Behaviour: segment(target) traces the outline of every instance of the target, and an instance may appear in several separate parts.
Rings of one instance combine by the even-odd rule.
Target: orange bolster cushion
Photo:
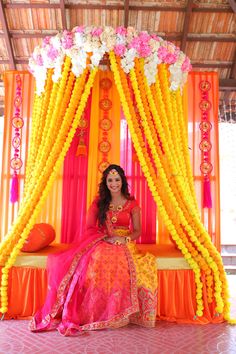
[[[38,251],[44,248],[54,241],[55,237],[55,232],[54,228],[50,225],[45,223],[41,223],[39,224],[35,224],[28,237],[21,251],[26,252],[33,252]]]

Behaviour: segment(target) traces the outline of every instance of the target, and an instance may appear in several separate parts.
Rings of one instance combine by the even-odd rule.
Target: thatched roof
[[[140,30],[145,30],[153,32],[177,45],[190,57],[194,70],[207,71],[218,71],[220,81],[220,98],[227,103],[236,101],[236,53],[235,18],[236,5],[234,0],[179,0],[175,1],[171,0],[156,1],[146,0],[133,1],[125,0],[115,0],[111,1],[101,0],[86,1],[68,0],[3,0],[0,4],[0,74],[9,69],[26,70],[28,59],[36,45],[40,44],[44,36],[53,35],[59,30],[71,29],[77,25],[103,25],[116,27],[121,26],[132,26]],[[4,93],[3,84],[0,81],[0,105],[3,100]]]

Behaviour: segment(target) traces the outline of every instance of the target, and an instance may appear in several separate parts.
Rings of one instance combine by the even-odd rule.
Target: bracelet
[[[131,237],[127,236],[125,238],[125,243],[130,243],[131,241]]]
[[[117,240],[115,241],[115,245],[121,245],[121,242]]]

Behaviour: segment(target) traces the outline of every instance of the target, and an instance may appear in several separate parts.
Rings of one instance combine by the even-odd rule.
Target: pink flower
[[[160,41],[160,37],[159,37],[155,34],[151,34],[151,38],[159,42]]]
[[[165,59],[169,53],[166,47],[162,46],[161,45],[158,49],[158,56],[164,63],[165,61]]]
[[[43,59],[41,54],[34,55],[33,53],[33,59],[34,59],[36,64],[40,66],[43,66],[44,62],[43,64]]]
[[[55,49],[51,44],[47,53],[47,55],[52,61],[56,59],[58,55],[58,51],[59,50]]]
[[[187,72],[191,70],[192,68],[192,66],[188,57],[186,57],[181,67],[181,69],[183,72]]]
[[[176,62],[177,60],[177,54],[173,53],[168,53],[165,58],[165,63],[170,64],[172,64]]]
[[[151,53],[151,49],[149,45],[147,44],[142,43],[137,51],[138,51],[139,56],[144,58],[150,55]]]
[[[127,29],[125,27],[121,26],[116,28],[116,33],[120,35],[125,36],[127,33]]]
[[[84,31],[84,26],[77,26],[75,30],[75,32],[79,33],[83,33]]]
[[[140,41],[138,37],[135,37],[131,42],[128,47],[130,48],[134,48],[134,49],[138,50],[138,49],[140,46]]]
[[[99,37],[103,31],[103,29],[98,27],[96,28],[94,28],[91,33],[93,35],[91,36],[98,37]]]
[[[62,43],[62,47],[65,49],[70,49],[72,47],[73,43],[73,37],[72,33],[66,30],[64,31],[63,32]]]
[[[145,32],[140,32],[139,37],[139,38],[142,42],[146,42],[147,43],[150,39],[151,38],[149,34]]]
[[[43,40],[42,47],[45,48],[49,43],[50,45],[50,41],[51,37],[50,36],[46,36]]]
[[[133,39],[129,45],[129,48],[133,48],[136,49],[140,57],[146,57],[150,55],[151,53],[151,46],[150,48],[148,41],[149,43],[150,36],[144,32],[141,32],[139,36],[134,38]]]
[[[123,56],[126,50],[126,46],[122,44],[118,44],[114,46],[114,50],[115,54],[119,56]]]

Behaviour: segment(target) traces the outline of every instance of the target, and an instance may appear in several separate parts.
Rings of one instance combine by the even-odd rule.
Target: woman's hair
[[[130,192],[129,194],[127,179],[125,175],[124,171],[120,166],[115,164],[111,164],[104,170],[101,181],[99,185],[99,191],[98,210],[99,208],[98,215],[98,219],[99,225],[103,225],[105,223],[106,217],[106,213],[109,209],[109,205],[111,201],[111,194],[107,186],[106,179],[111,170],[116,170],[121,178],[122,182],[121,192],[126,199],[131,199]]]

